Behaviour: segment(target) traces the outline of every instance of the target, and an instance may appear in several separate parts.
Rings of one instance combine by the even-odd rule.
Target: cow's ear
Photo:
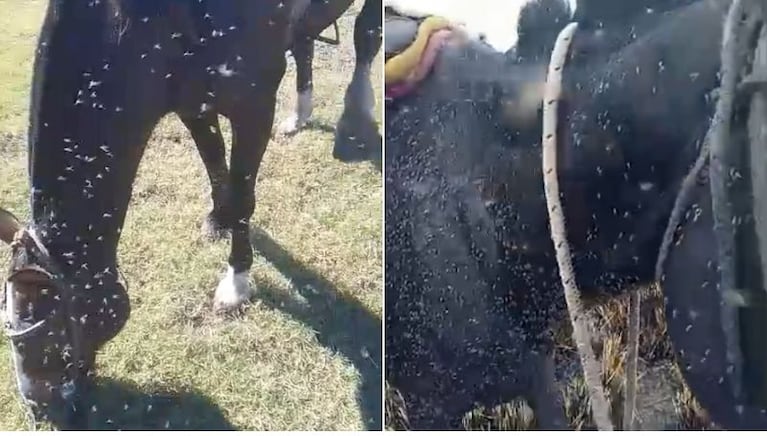
[[[22,229],[22,226],[18,219],[11,213],[0,207],[0,240],[8,244],[12,243],[17,232]]]

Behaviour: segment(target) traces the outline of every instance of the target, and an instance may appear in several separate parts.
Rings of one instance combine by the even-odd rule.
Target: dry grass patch
[[[672,360],[673,355],[666,329],[662,295],[655,289],[643,290],[643,302],[641,318],[639,381],[637,403],[639,426],[643,429],[711,429],[710,421],[683,382],[680,374]],[[603,298],[591,302],[590,310],[596,350],[602,364],[603,380],[614,423],[620,423],[622,418],[624,366],[626,357],[628,298]],[[558,381],[563,396],[565,411],[571,430],[596,430],[591,414],[588,390],[583,379],[576,351],[571,339],[571,327],[566,320],[555,333],[558,373],[563,374]],[[465,428],[472,430],[520,430],[536,428],[534,413],[523,399],[515,399],[511,403],[497,406],[489,410],[476,409],[468,413],[463,421]],[[404,418],[407,413],[399,394],[393,387],[387,386],[386,422],[389,427],[399,429],[407,428]]]

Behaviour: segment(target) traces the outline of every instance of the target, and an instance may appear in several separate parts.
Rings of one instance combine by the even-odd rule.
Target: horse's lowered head
[[[46,419],[61,427],[77,427],[84,416],[83,395],[91,379],[97,350],[121,330],[129,317],[130,307],[125,287],[118,281],[117,270],[93,272],[66,264],[67,253],[49,253],[39,229],[34,225],[24,226],[12,213],[0,208],[0,240],[10,246],[12,253],[10,267],[0,300],[5,327],[5,334],[11,346],[11,354],[18,387],[21,395],[36,417]]]

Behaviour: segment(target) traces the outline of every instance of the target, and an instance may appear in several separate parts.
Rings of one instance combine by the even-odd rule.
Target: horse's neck
[[[34,229],[44,247],[49,251],[51,257],[59,263],[62,269],[74,272],[81,270],[89,271],[95,273],[115,265],[117,244],[120,234],[106,236],[93,232],[83,231],[76,226],[68,226],[64,227],[62,222],[50,222],[43,225],[36,225]]]

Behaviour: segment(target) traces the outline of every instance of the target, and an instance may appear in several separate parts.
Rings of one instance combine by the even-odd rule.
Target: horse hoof
[[[281,136],[292,135],[296,133],[307,125],[313,110],[312,93],[311,89],[299,92],[298,92],[295,110],[284,120],[279,125],[276,132]]]
[[[382,138],[378,131],[376,124],[373,120],[358,120],[356,124],[343,119],[339,122],[334,141],[333,157],[342,162],[357,162],[367,160],[375,160],[382,152]]]
[[[281,122],[278,127],[277,130],[278,135],[285,136],[293,135],[306,126],[308,120],[299,118],[296,114],[292,114]]]
[[[201,232],[203,236],[206,240],[213,241],[224,239],[228,236],[229,230],[228,228],[219,223],[217,219],[210,213],[203,221],[201,227]]]
[[[237,273],[230,267],[224,277],[219,283],[214,296],[213,308],[216,313],[225,313],[238,309],[244,304],[249,301],[253,293],[248,281],[248,271]]]

